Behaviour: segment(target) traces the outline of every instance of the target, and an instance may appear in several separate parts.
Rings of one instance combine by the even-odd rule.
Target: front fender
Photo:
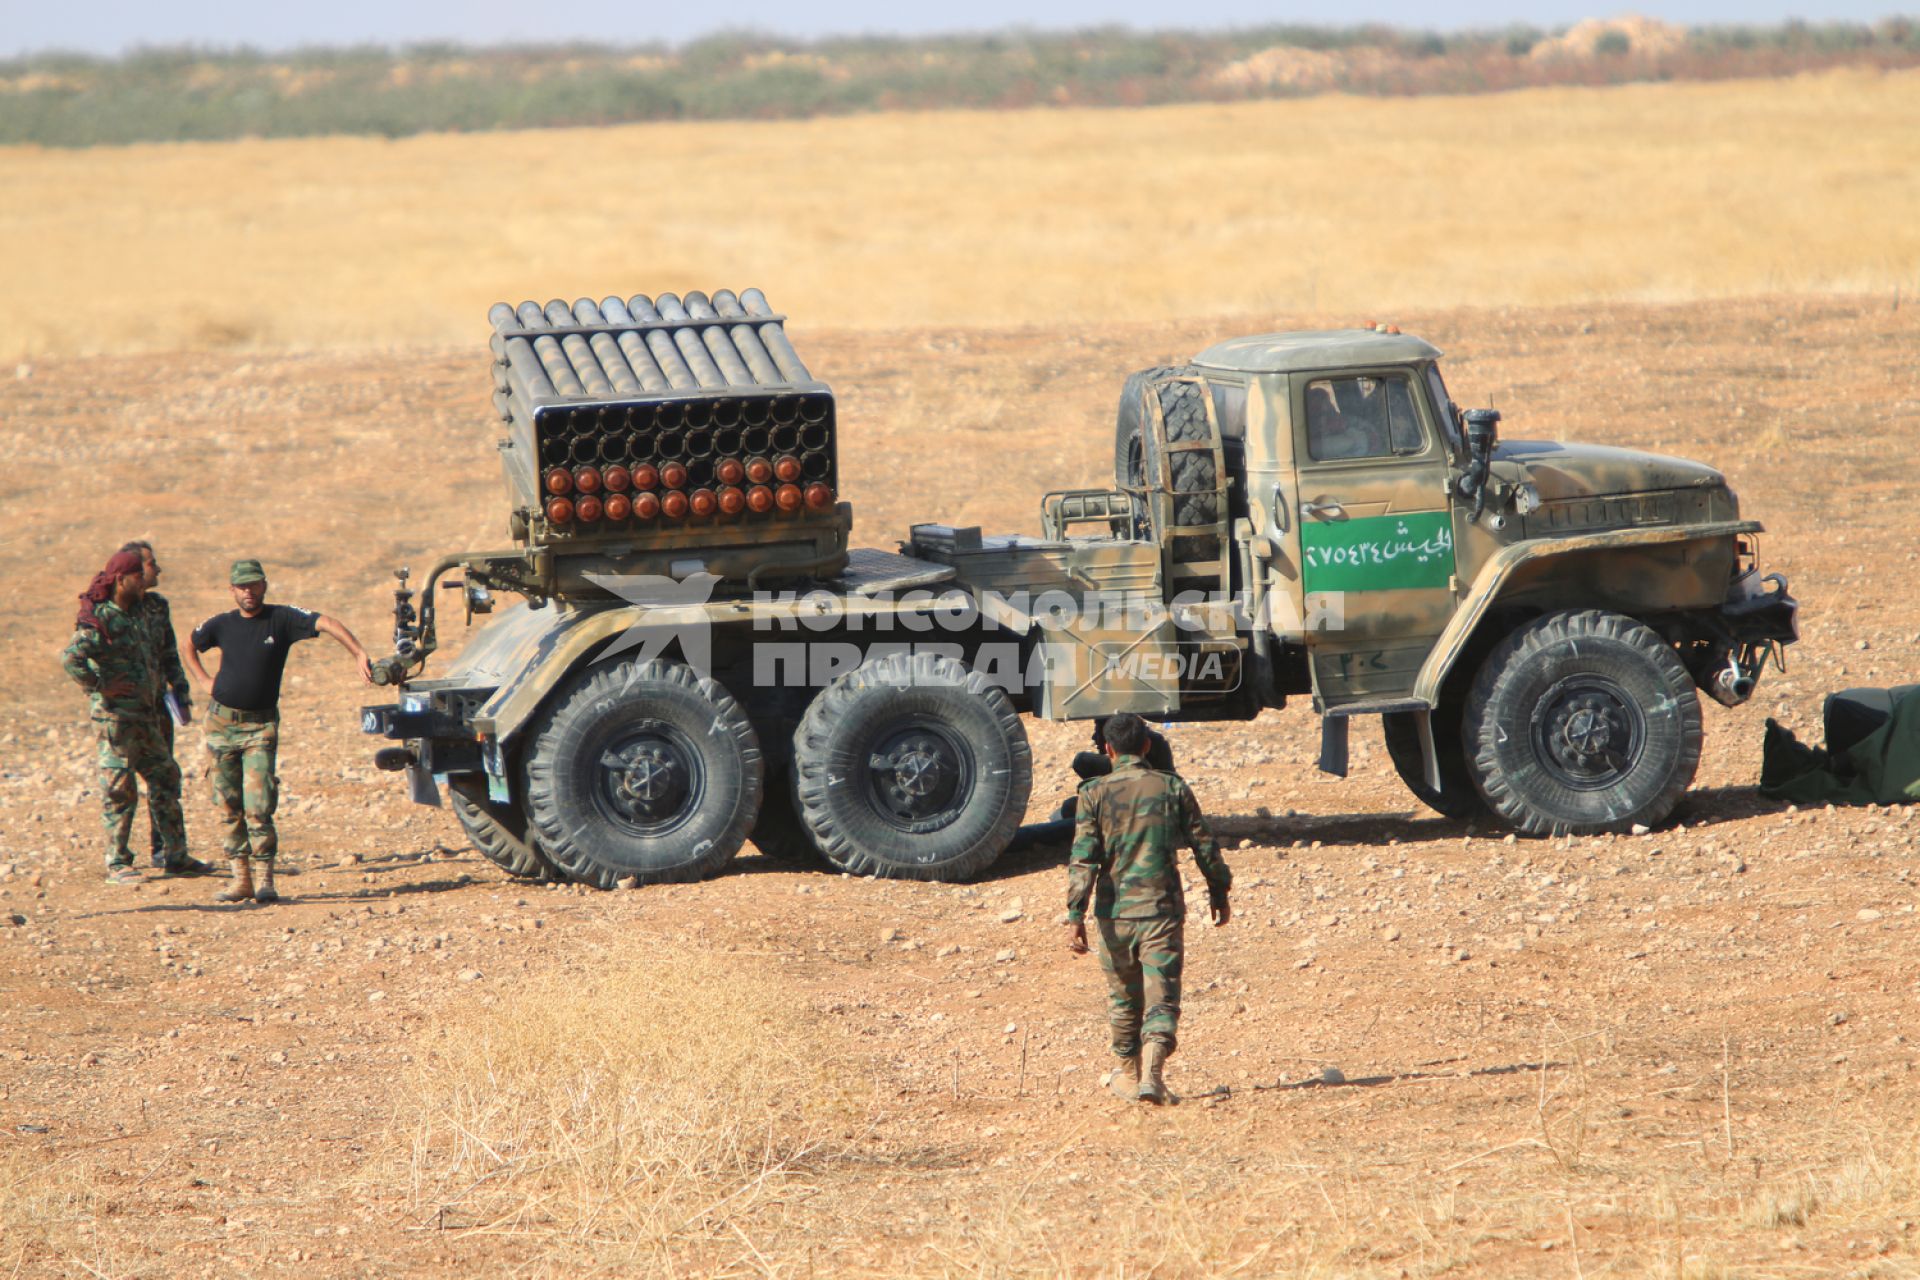
[[[764,628],[773,639],[860,623],[884,614],[927,613],[943,606],[932,592],[917,591],[896,599],[821,590],[745,600],[723,600],[677,605],[618,605],[594,609],[555,609],[542,626],[516,621],[510,637],[488,648],[487,663],[498,680],[495,692],[472,719],[472,729],[506,746],[527,727],[550,695],[586,663],[618,654],[668,657],[702,666],[709,661],[714,633],[719,629]]]
[[[1552,562],[1611,551],[1628,552],[1675,547],[1689,543],[1726,542],[1730,557],[1733,537],[1760,532],[1763,526],[1753,521],[1726,521],[1702,524],[1608,531],[1554,539],[1531,539],[1507,545],[1489,559],[1477,575],[1467,595],[1425,659],[1414,686],[1414,696],[1429,706],[1439,706],[1443,686],[1489,613],[1504,598],[1511,598],[1515,581],[1534,578]],[[1719,603],[1718,597],[1711,602],[1647,601],[1663,609],[1691,603]],[[1607,607],[1595,599],[1594,607]]]

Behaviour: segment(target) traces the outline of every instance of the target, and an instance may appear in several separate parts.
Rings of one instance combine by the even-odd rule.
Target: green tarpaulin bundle
[[[1826,748],[1809,747],[1771,718],[1766,721],[1760,791],[1764,796],[1800,804],[1887,804],[1920,801],[1920,695],[1920,686],[1909,685],[1887,690],[1859,689],[1829,696],[1825,708]]]

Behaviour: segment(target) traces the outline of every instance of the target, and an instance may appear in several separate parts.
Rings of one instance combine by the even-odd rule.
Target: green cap
[[[237,586],[258,582],[263,582],[267,579],[262,566],[258,559],[241,559],[233,562],[230,569],[230,584]]]

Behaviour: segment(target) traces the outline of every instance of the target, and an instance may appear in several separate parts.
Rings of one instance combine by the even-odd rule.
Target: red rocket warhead
[[[604,470],[602,478],[605,487],[609,492],[618,493],[626,491],[631,483],[631,476],[626,467],[618,465],[611,465]]]
[[[558,496],[570,493],[573,488],[573,479],[571,473],[564,468],[554,468],[547,473],[544,482],[546,490],[551,494]]]
[[[669,490],[661,501],[661,509],[664,515],[671,519],[681,519],[687,515],[689,504],[687,495],[679,490]]]
[[[659,498],[651,492],[642,492],[633,498],[633,513],[636,518],[642,520],[652,520],[658,517],[661,511],[661,503]]]
[[[739,515],[746,507],[746,496],[740,488],[731,485],[722,489],[719,494],[719,506],[722,513],[730,516]]]
[[[798,459],[790,456],[779,458],[774,465],[775,478],[784,483],[793,483],[798,481],[802,474],[802,465]]]
[[[602,515],[603,507],[601,499],[595,496],[588,495],[580,498],[576,508],[576,517],[584,523],[590,523],[598,521]]]
[[[659,474],[656,468],[650,464],[641,464],[632,470],[632,482],[635,488],[641,490],[650,490],[656,488],[659,482]]]
[[[771,510],[774,505],[774,496],[772,490],[764,485],[756,485],[747,492],[746,501],[750,510],[755,513],[763,514]]]
[[[775,504],[781,512],[791,513],[799,510],[803,504],[804,498],[800,488],[793,484],[783,484],[775,491]]]
[[[834,500],[833,490],[826,484],[817,482],[807,485],[804,496],[806,506],[814,510],[826,510],[832,507]]]
[[[713,491],[706,488],[700,488],[692,493],[690,500],[690,510],[694,516],[705,518],[714,514],[718,506],[718,501]]]
[[[601,488],[602,478],[598,469],[591,467],[580,467],[574,474],[575,485],[582,494],[589,494],[597,492]]]
[[[619,493],[608,496],[604,505],[604,516],[610,521],[621,521],[628,518],[632,510],[632,503],[626,495]]]
[[[745,477],[745,468],[739,460],[729,458],[720,462],[716,469],[716,477],[722,485],[734,486],[739,485]]]
[[[685,466],[677,462],[672,462],[665,465],[660,472],[660,480],[668,489],[679,490],[685,487],[687,480],[687,470]]]
[[[545,515],[550,524],[561,525],[571,523],[574,518],[575,512],[573,503],[565,497],[555,497],[548,500],[545,507]]]

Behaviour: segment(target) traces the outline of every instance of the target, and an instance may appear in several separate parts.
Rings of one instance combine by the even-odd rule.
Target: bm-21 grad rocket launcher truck
[[[438,804],[442,787],[476,848],[517,876],[563,876],[604,887],[713,875],[749,840],[770,854],[818,854],[851,873],[958,880],[990,866],[1022,823],[1032,780],[1023,713],[1064,721],[1131,711],[1159,720],[1245,720],[1304,695],[1322,718],[1322,768],[1344,775],[1350,718],[1381,715],[1392,762],[1415,796],[1447,816],[1497,818],[1525,835],[1622,830],[1663,820],[1693,779],[1701,748],[1700,693],[1737,705],[1796,632],[1796,605],[1779,576],[1759,574],[1755,534],[1721,473],[1696,462],[1612,448],[1498,440],[1498,413],[1453,404],[1433,345],[1387,327],[1242,337],[1126,380],[1117,417],[1114,487],[1046,493],[1037,537],[917,524],[897,552],[850,549],[851,506],[841,501],[836,400],[802,362],[763,295],[753,290],[494,307],[489,318],[511,547],[446,556],[414,590],[399,570],[394,653],[376,666],[399,700],[363,710],[364,731],[392,740],[377,761],[410,775],[415,799]],[[460,590],[469,618],[514,593],[439,676],[427,677],[441,589]]]

